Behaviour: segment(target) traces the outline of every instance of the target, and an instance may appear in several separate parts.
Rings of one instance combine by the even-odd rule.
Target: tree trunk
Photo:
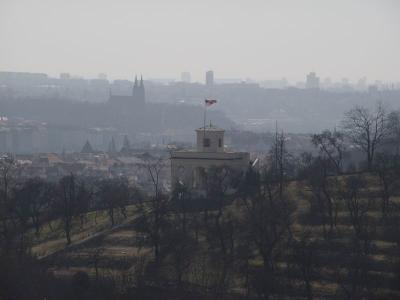
[[[70,226],[70,221],[68,218],[65,222],[65,232],[67,241],[67,245],[70,245],[71,244],[70,229],[71,229]]]

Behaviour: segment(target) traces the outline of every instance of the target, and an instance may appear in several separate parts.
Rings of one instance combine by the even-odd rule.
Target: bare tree
[[[328,160],[333,165],[336,170],[336,173],[339,174],[342,172],[343,162],[343,156],[345,149],[344,138],[344,134],[336,130],[332,131],[326,130],[319,134],[314,134],[312,137],[312,141],[313,145],[319,149],[320,155],[323,158]]]
[[[15,189],[15,193],[16,207],[18,214],[20,218],[29,218],[31,222],[35,228],[36,235],[39,235],[43,217],[48,209],[49,209],[48,205],[49,203],[48,198],[50,190],[49,184],[42,180],[38,178],[28,179],[21,187]]]
[[[0,158],[0,220],[1,224],[0,233],[1,238],[0,242],[0,246],[5,246],[5,248],[8,248],[10,244],[10,239],[12,238],[11,225],[12,224],[13,204],[11,199],[11,195],[12,188],[14,184],[13,175],[16,165],[14,158],[11,156],[5,156]]]
[[[163,236],[164,243],[168,249],[174,269],[178,289],[182,291],[182,286],[185,273],[188,271],[193,262],[193,258],[196,254],[197,247],[198,245],[194,237],[191,233],[191,215],[194,213],[190,211],[191,194],[189,189],[185,185],[178,183],[175,187],[172,194],[170,206],[171,216],[171,224]]]
[[[214,222],[207,226],[207,238],[210,245],[210,250],[213,250],[213,257],[219,266],[219,274],[216,288],[216,292],[221,298],[229,286],[229,276],[232,270],[234,261],[235,247],[237,235],[237,223],[234,215],[226,207],[229,203],[228,192],[233,189],[241,176],[240,172],[236,172],[232,169],[228,167],[214,167],[209,169],[207,173],[206,184],[207,193],[206,197],[215,203],[215,210],[212,215]]]
[[[388,215],[392,212],[393,204],[390,198],[395,195],[398,191],[400,186],[400,171],[399,167],[400,162],[397,156],[395,156],[385,153],[381,153],[375,158],[374,168],[378,176],[380,189],[379,189],[381,201],[381,206],[382,220],[387,221]]]
[[[270,298],[278,290],[279,282],[276,275],[277,263],[278,258],[283,254],[287,244],[292,239],[291,225],[293,221],[292,216],[295,208],[287,192],[287,188],[289,177],[289,165],[290,157],[285,147],[285,136],[282,134],[276,136],[276,140],[274,146],[271,150],[268,162],[260,174],[254,170],[250,169],[243,184],[244,189],[241,193],[241,196],[244,209],[243,213],[247,230],[246,236],[248,240],[252,242],[255,247],[257,254],[262,258],[263,264],[262,270],[256,273],[253,281],[259,294],[266,299]]]
[[[144,169],[152,189],[149,201],[143,201],[146,199],[140,199],[136,204],[137,209],[140,217],[137,220],[136,224],[137,230],[147,234],[154,250],[154,256],[157,267],[161,261],[160,251],[161,243],[161,233],[165,226],[168,222],[167,218],[168,210],[169,197],[163,193],[162,186],[162,180],[161,176],[165,166],[165,160],[161,158],[148,157],[144,159],[144,163],[142,167]]]
[[[390,133],[386,112],[382,104],[380,102],[374,112],[372,112],[365,107],[357,106],[346,113],[343,122],[343,127],[345,132],[355,145],[361,149],[366,154],[368,171],[372,169],[373,163],[377,150],[381,147],[384,140]]]
[[[67,240],[67,244],[71,244],[71,237],[72,223],[73,219],[79,212],[79,206],[80,201],[84,201],[88,194],[85,188],[84,184],[78,181],[72,173],[71,175],[61,178],[58,184],[56,199],[54,206],[55,212],[57,216],[60,216],[63,222],[63,227]]]
[[[300,272],[300,275],[304,283],[305,291],[306,296],[308,300],[312,300],[314,296],[314,292],[312,287],[312,283],[313,279],[317,278],[319,269],[316,251],[318,250],[318,245],[316,239],[311,236],[311,232],[304,230],[301,234],[300,238],[293,241],[291,245],[293,250],[290,258]]]
[[[100,208],[107,210],[110,220],[111,226],[115,226],[115,210],[119,209],[126,219],[126,206],[129,200],[129,190],[128,185],[126,181],[121,179],[106,179],[98,182],[98,193],[100,200]]]
[[[394,146],[395,151],[395,155],[399,156],[400,154],[400,110],[396,110],[398,111],[393,111],[389,113],[388,117],[388,121],[390,130],[390,135],[389,139],[390,143]]]
[[[367,293],[370,288],[368,284],[369,256],[371,254],[372,240],[372,235],[375,230],[374,222],[368,218],[368,213],[371,209],[371,200],[368,196],[366,199],[364,195],[368,195],[366,179],[360,175],[345,178],[342,191],[342,195],[348,212],[353,233],[349,241],[349,246],[346,255],[349,259],[346,277],[342,282],[341,286],[343,291],[351,298],[365,298]]]
[[[328,176],[332,166],[329,160],[321,157],[313,158],[312,162],[303,171],[306,181],[297,183],[304,189],[303,182],[305,184],[309,191],[310,192],[305,194],[310,203],[310,216],[322,223],[323,235],[325,239],[330,238],[334,229],[336,229],[339,204],[337,193],[339,189],[339,182],[338,177]],[[329,231],[325,228],[329,224]]]
[[[276,131],[275,135],[275,139],[271,149],[269,152],[269,157],[268,161],[269,165],[267,168],[264,168],[264,176],[267,180],[264,182],[268,183],[268,188],[271,189],[277,188],[279,198],[283,198],[283,192],[286,184],[286,180],[288,176],[289,168],[289,163],[290,155],[287,150],[286,145],[286,138],[283,132],[279,133]]]
[[[104,248],[100,247],[95,247],[97,248],[93,248],[89,253],[91,260],[92,263],[95,269],[95,278],[97,282],[99,279],[99,266],[101,259],[101,257],[104,251]]]

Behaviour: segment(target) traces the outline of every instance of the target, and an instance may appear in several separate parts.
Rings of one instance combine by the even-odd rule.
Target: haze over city
[[[148,78],[177,78],[182,70],[191,72],[193,81],[203,81],[203,72],[208,69],[216,69],[221,78],[249,78],[260,80],[285,78],[293,82],[303,79],[305,72],[315,71],[323,78],[328,77],[337,80],[345,77],[355,81],[365,76],[370,80],[398,81],[400,64],[400,4],[397,0],[337,1],[318,1],[314,0],[288,1],[235,0],[231,1],[187,1],[179,0],[161,1],[153,0],[139,1],[117,0],[113,1],[95,0],[78,1],[44,0],[1,0],[0,5],[0,71],[44,72],[54,76],[64,72],[87,77],[96,77],[98,73],[107,73],[111,79],[124,78],[133,79],[133,73],[143,73]]]

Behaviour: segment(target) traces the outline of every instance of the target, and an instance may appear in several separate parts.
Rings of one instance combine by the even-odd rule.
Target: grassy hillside
[[[302,241],[306,235],[307,247],[281,249],[276,255],[274,281],[279,283],[279,288],[274,292],[276,297],[284,296],[286,300],[306,297],[304,274],[308,271],[314,298],[324,299],[329,298],[344,299],[354,286],[368,291],[368,297],[380,299],[400,298],[399,277],[399,238],[390,233],[394,222],[399,222],[400,216],[396,212],[389,215],[391,225],[382,219],[379,189],[376,178],[369,176],[367,185],[359,190],[358,206],[364,211],[359,215],[366,235],[359,246],[369,250],[366,255],[357,256],[355,250],[355,229],[348,202],[336,193],[335,200],[335,224],[332,229],[313,208],[312,190],[301,182],[292,182],[287,190],[296,207],[290,227],[293,241]],[[52,221],[53,231],[48,226],[43,228],[40,238],[36,240],[32,251],[44,261],[57,276],[70,276],[79,271],[85,271],[92,278],[111,278],[120,284],[121,291],[132,285],[137,286],[139,281],[155,282],[151,269],[154,259],[152,246],[143,233],[137,231],[136,221],[140,213],[131,206],[128,210],[128,218],[124,219],[119,215],[119,226],[111,228],[106,212],[97,212],[97,224],[94,220],[95,212],[88,213],[82,229],[78,218],[74,222],[72,239],[74,244],[64,249],[65,242],[59,221]],[[186,288],[211,291],[220,275],[220,261],[214,261],[210,253],[217,252],[209,231],[218,212],[216,210],[189,212],[187,218],[191,220],[192,238],[196,237],[188,264],[183,275],[184,284]],[[248,284],[242,272],[243,264],[234,262],[229,268],[228,289],[224,294],[226,298],[255,297],[257,287]],[[163,265],[157,272],[164,282],[174,282],[176,274],[175,265],[176,256],[166,255],[163,260]],[[243,202],[236,198],[232,203],[224,208],[223,217],[233,215],[238,220],[242,219]],[[247,269],[257,273],[262,267],[262,258],[255,253],[248,260]],[[201,225],[195,234],[193,220],[204,220],[206,214],[210,220],[208,225]],[[400,197],[395,196],[390,199],[392,207],[400,206]],[[306,265],[299,264],[298,255],[306,255]],[[239,232],[234,243],[241,244],[241,235]],[[239,257],[239,250],[235,250],[234,257]],[[224,259],[216,254],[216,259]],[[356,281],[363,279],[363,284]],[[359,271],[363,274],[352,274]]]

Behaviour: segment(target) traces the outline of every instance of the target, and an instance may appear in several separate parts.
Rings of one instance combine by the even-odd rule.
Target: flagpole
[[[206,116],[207,104],[205,99],[204,104],[204,118],[203,122],[204,120],[203,129],[203,149],[204,147],[205,131],[206,121]]]
[[[206,123],[206,117],[207,107],[216,103],[218,101],[214,99],[207,99],[207,97],[204,101],[204,118],[203,123],[204,121],[203,128],[203,140],[204,138],[205,140]],[[203,141],[203,149],[204,147],[204,140]],[[210,129],[211,127],[211,122],[210,124]]]
[[[207,106],[205,101],[204,106],[204,118],[203,122],[204,124],[203,123],[204,127],[202,128],[205,128],[206,122],[206,110]]]

